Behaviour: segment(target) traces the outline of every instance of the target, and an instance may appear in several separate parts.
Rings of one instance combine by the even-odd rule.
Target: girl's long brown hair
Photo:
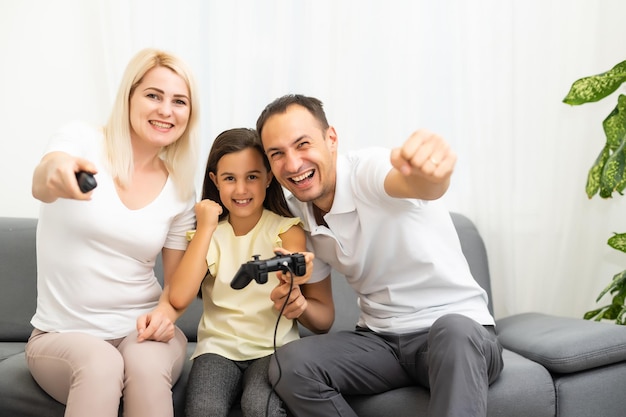
[[[219,134],[214,141],[208,157],[202,189],[202,199],[210,199],[219,203],[222,207],[222,213],[219,218],[220,222],[228,215],[228,211],[221,200],[219,195],[219,191],[210,177],[210,172],[217,176],[217,166],[219,161],[223,156],[249,148],[256,150],[262,158],[267,172],[271,171],[269,160],[265,154],[258,134],[255,129],[243,128],[233,128],[225,131]],[[263,203],[263,207],[279,215],[287,217],[294,217],[289,209],[281,186],[274,176],[272,179],[266,191],[266,195]]]

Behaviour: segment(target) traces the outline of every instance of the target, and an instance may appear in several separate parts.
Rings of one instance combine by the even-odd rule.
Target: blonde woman
[[[180,314],[169,304],[168,283],[187,246],[185,232],[194,227],[194,179],[196,138],[198,126],[198,98],[191,72],[179,58],[160,50],[146,49],[134,56],[126,68],[109,121],[103,129],[74,121],[53,135],[33,176],[32,194],[42,202],[37,230],[38,298],[36,312],[31,321],[34,330],[25,350],[28,366],[35,380],[48,394],[66,406],[66,416],[117,416],[121,398],[125,416],[173,416],[171,388],[180,375],[185,360],[187,339],[174,323]],[[83,194],[77,183],[76,174],[82,170],[93,174],[97,187]],[[159,252],[163,255],[164,285],[163,290],[155,277],[153,268]]]

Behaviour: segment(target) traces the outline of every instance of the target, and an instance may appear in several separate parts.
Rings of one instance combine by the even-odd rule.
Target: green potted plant
[[[625,169],[626,165],[626,96],[621,93],[617,99],[617,105],[603,121],[603,127],[606,138],[606,142],[589,171],[587,178],[586,193],[590,199],[596,194],[603,199],[612,198],[614,192],[622,196],[626,185]],[[626,80],[626,60],[606,72],[582,78],[573,83],[569,92],[563,100],[565,104],[576,105],[602,100],[617,90]],[[596,300],[598,303],[607,293],[612,296],[611,303],[594,310],[585,313],[584,318],[590,320],[613,320],[618,324],[626,325],[626,269],[615,275],[610,283],[601,291]],[[607,242],[610,247],[626,253],[626,233],[615,233]]]

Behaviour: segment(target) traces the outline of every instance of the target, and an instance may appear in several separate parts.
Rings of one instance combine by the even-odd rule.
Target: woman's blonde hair
[[[187,127],[179,139],[162,149],[161,157],[182,199],[187,199],[192,196],[195,188],[195,171],[197,163],[197,147],[199,123],[199,106],[195,83],[192,73],[186,64],[179,58],[169,53],[156,49],[149,48],[140,51],[131,59],[125,70],[108,122],[104,128],[107,160],[112,176],[123,188],[129,183],[133,172],[133,163],[131,142],[130,111],[130,99],[135,89],[149,70],[156,67],[166,67],[181,77],[185,82],[189,90],[190,98],[190,113]]]

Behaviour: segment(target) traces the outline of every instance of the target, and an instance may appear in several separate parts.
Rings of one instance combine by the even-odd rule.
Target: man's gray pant
[[[483,326],[462,315],[450,314],[439,318],[428,331],[398,335],[375,333],[366,329],[357,329],[353,332],[341,332],[305,337],[281,347],[270,363],[270,380],[278,394],[295,417],[316,416],[326,416],[357,417],[344,398],[343,395],[365,395],[378,393],[405,386],[417,384],[430,389],[429,416],[438,417],[473,417],[486,416],[487,388],[499,375],[503,367],[502,350],[492,326]]]

